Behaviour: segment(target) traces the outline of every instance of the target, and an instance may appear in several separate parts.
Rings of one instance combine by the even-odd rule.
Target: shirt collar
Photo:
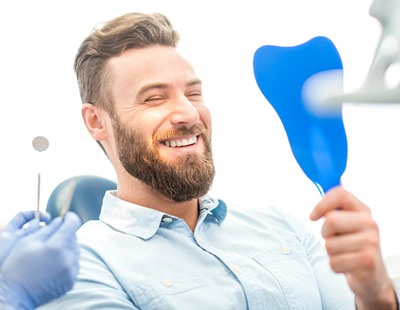
[[[201,218],[202,213],[206,213],[206,219],[209,218],[214,218],[217,222],[219,224],[223,224],[221,223],[225,220],[227,213],[227,206],[222,200],[216,199],[208,195],[205,196],[201,197],[199,200],[199,214],[200,212],[199,218]]]
[[[143,239],[148,239],[155,235],[164,217],[177,218],[159,211],[122,200],[115,195],[115,191],[107,191],[103,199],[103,203],[99,218],[103,222],[117,230],[125,233],[134,235]],[[215,220],[219,225],[223,222],[226,216],[227,212],[226,204],[221,200],[215,199],[208,195],[199,198],[199,224],[203,221],[211,219]]]

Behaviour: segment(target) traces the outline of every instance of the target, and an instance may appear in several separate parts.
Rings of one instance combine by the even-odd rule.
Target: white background
[[[345,89],[355,89],[363,82],[373,56],[381,30],[380,25],[368,12],[371,1],[359,0],[309,0],[219,1],[85,0],[79,1],[16,0],[0,2],[1,46],[0,50],[1,98],[0,130],[1,134],[1,197],[0,222],[4,224],[18,211],[36,208],[36,177],[40,169],[42,178],[41,209],[44,210],[51,191],[59,182],[74,175],[93,174],[115,179],[113,169],[97,145],[88,135],[83,125],[80,114],[81,103],[73,70],[73,62],[78,46],[96,24],[130,11],[161,12],[169,16],[181,35],[180,50],[193,64],[204,84],[205,100],[213,114],[214,126],[213,142],[217,173],[213,192],[228,202],[241,202],[244,208],[255,204],[260,207],[272,204],[292,212],[308,221],[308,215],[320,198],[316,188],[300,169],[291,152],[284,130],[276,113],[258,89],[253,74],[252,61],[255,50],[263,45],[277,45],[288,46],[300,44],[318,35],[326,36],[334,42],[342,57],[345,73]],[[369,205],[380,227],[384,255],[400,254],[398,217],[400,205],[399,189],[400,155],[400,105],[358,105],[346,103],[343,112],[349,147],[348,165],[343,177],[343,185]],[[50,142],[50,148],[42,153],[35,152],[31,145],[33,138],[39,135],[46,136]],[[309,223],[318,232],[320,223]]]

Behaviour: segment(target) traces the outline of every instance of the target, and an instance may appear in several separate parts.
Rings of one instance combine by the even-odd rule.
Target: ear
[[[81,111],[84,122],[87,129],[91,136],[97,141],[104,140],[107,136],[107,114],[104,110],[100,109],[92,104],[88,103],[84,103],[82,106],[82,111]]]

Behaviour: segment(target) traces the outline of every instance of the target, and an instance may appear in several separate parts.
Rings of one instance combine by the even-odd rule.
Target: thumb
[[[25,230],[31,228],[32,232],[38,228],[39,220],[37,220],[35,216],[37,211],[32,210],[28,211],[27,211],[21,212],[14,216],[12,220],[8,223],[4,230],[10,232],[15,232],[22,229],[25,225],[26,226]],[[50,214],[41,212],[40,215],[40,220],[45,222],[45,223],[49,222],[50,218]],[[33,228],[29,226],[34,226]],[[30,232],[29,230],[28,233]]]
[[[62,223],[62,218],[58,217],[53,220],[47,225],[43,227],[37,231],[33,233],[28,237],[30,237],[41,240],[47,240],[57,229]]]
[[[82,223],[78,215],[73,212],[68,212],[65,216],[58,228],[57,233],[58,234],[54,234],[53,239],[60,241],[68,239],[73,236],[75,239],[75,233],[81,225]]]

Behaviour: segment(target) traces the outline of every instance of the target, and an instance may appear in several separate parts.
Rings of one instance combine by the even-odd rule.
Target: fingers
[[[322,224],[321,233],[324,238],[327,238],[344,234],[345,235],[351,234],[360,231],[371,231],[378,232],[378,227],[376,223],[371,216],[370,212],[349,211],[339,210],[334,210],[325,215],[325,220],[323,226]]]
[[[32,238],[36,238],[40,240],[46,240],[50,238],[55,239],[62,243],[62,239],[68,238],[69,236],[73,236],[74,239],[76,230],[80,227],[81,223],[80,219],[76,214],[72,212],[68,212],[64,218],[58,217],[52,220],[50,223],[33,234],[32,233]]]
[[[346,252],[338,255],[330,256],[330,265],[333,271],[337,273],[352,274],[357,273],[357,276],[362,277],[364,281],[369,278],[372,278],[375,273],[375,271],[381,263],[380,259],[370,251],[357,251],[353,252]]]
[[[352,252],[356,253],[362,251],[366,249],[378,249],[380,244],[378,235],[374,234],[371,234],[367,231],[362,231],[360,232],[345,235],[341,235],[329,237],[325,239],[325,245],[328,255],[332,257],[334,256],[338,256],[344,253],[348,253]]]
[[[332,269],[336,272],[347,273],[351,273],[357,270],[369,271],[378,266],[380,254],[380,247],[379,232],[377,224],[372,218],[369,213],[352,211],[331,211],[325,218],[321,231],[322,235],[325,240],[325,246],[330,259]]]
[[[61,224],[62,220],[62,219],[58,217],[53,220],[47,225],[43,227],[39,230],[33,233],[29,236],[30,238],[39,240],[43,241],[48,239],[57,229]]]
[[[63,223],[59,230],[60,230],[60,233],[66,232],[64,233],[73,232],[74,232],[80,227],[82,223],[80,219],[76,213],[72,212],[67,212],[67,213],[64,218]]]
[[[363,203],[350,193],[339,186],[328,191],[325,196],[316,206],[310,215],[310,219],[314,221],[324,218],[324,222],[321,231],[322,235],[325,240],[325,245],[329,258],[331,267],[334,272],[344,274],[350,287],[356,295],[356,304],[366,305],[379,304],[379,307],[373,306],[369,308],[374,309],[389,309],[385,306],[380,306],[394,303],[395,300],[390,279],[386,272],[380,248],[379,231],[377,223],[373,219],[369,208]]]
[[[38,229],[39,227],[39,221],[35,219],[35,212],[37,211],[32,210],[30,211],[26,211],[18,213],[8,224],[5,228],[6,231],[10,232],[14,232],[20,230],[26,224],[28,224],[25,229],[26,229],[25,233],[29,233]],[[42,213],[41,211],[40,216],[40,220],[46,222],[44,223],[49,223],[51,216],[47,213]]]
[[[342,186],[337,186],[326,193],[324,197],[316,206],[309,216],[311,220],[315,221],[325,216],[330,212],[335,210],[358,211],[370,212],[368,207],[359,200],[353,195],[345,190]]]
[[[75,238],[75,233],[81,225],[82,224],[80,218],[73,212],[67,212],[64,218],[59,226],[57,230],[57,234],[55,234],[51,237],[53,242],[59,242],[61,243],[71,239],[71,238]]]

